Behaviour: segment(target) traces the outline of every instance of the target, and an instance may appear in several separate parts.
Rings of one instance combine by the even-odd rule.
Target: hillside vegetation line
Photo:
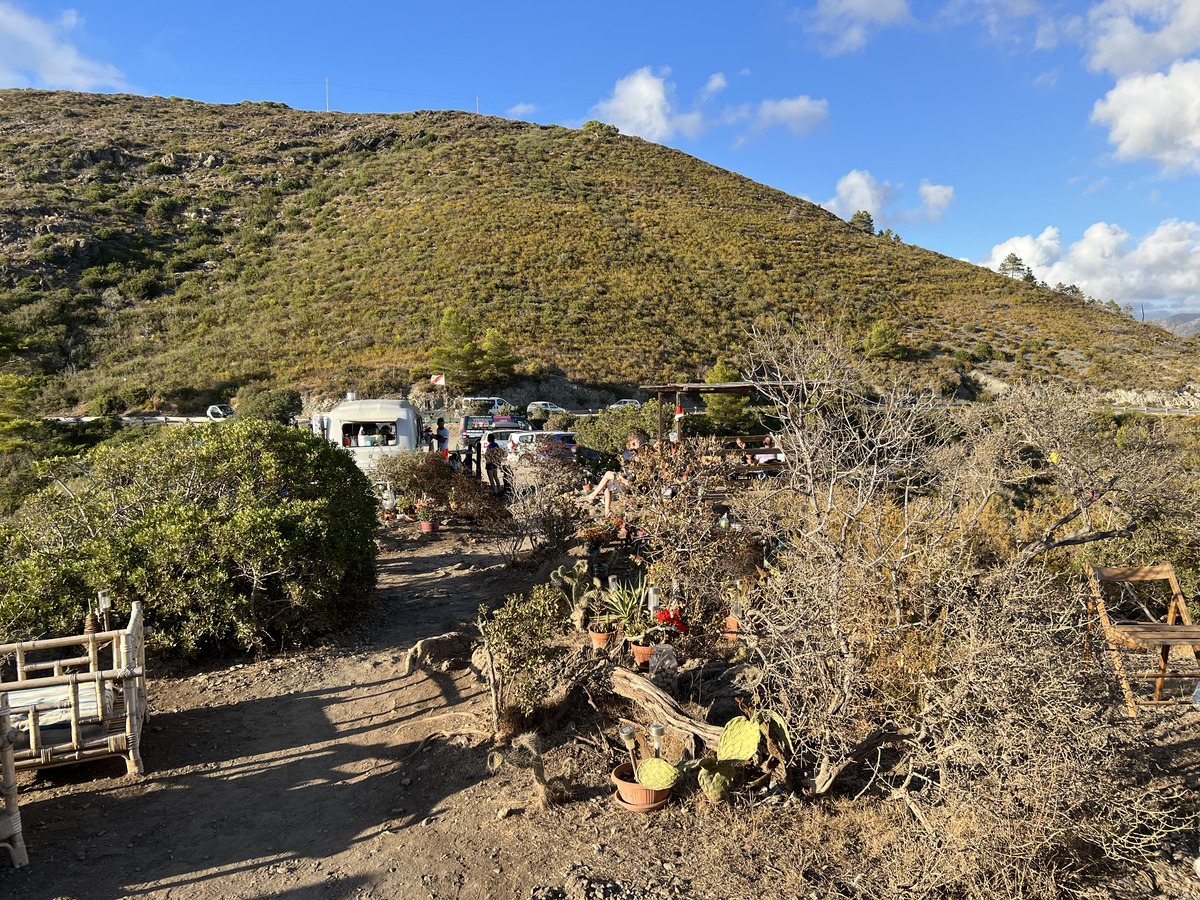
[[[897,381],[945,395],[968,395],[1021,378],[1051,379],[1098,389],[1138,386],[1177,391],[1196,379],[1196,346],[1075,295],[1062,294],[853,227],[811,203],[596,122],[575,130],[450,111],[371,115],[295,111],[275,102],[213,105],[174,98],[5,90],[0,98],[0,365],[37,381],[41,411],[77,411],[106,396],[118,407],[194,411],[252,384],[287,386],[318,395],[395,393],[430,376],[429,356],[447,309],[464,313],[481,335],[491,330],[513,348],[520,374],[615,384],[700,376],[717,361],[743,352],[749,326],[771,322],[834,321],[857,339],[860,363],[876,382]]]

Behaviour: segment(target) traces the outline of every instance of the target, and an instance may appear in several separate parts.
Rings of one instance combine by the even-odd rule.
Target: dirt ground
[[[305,653],[196,669],[158,665],[151,670],[150,711],[142,747],[147,774],[129,780],[120,760],[22,774],[20,800],[30,865],[20,870],[0,868],[0,896],[82,900],[196,898],[459,898],[824,897],[816,835],[788,828],[788,811],[715,806],[689,796],[650,816],[633,815],[615,806],[607,773],[618,760],[597,735],[595,722],[565,720],[548,739],[547,774],[576,773],[571,802],[542,812],[531,804],[529,772],[508,767],[488,775],[490,716],[486,688],[468,671],[421,670],[402,676],[406,652],[416,641],[473,620],[480,603],[494,603],[544,577],[532,568],[506,568],[488,548],[453,526],[434,536],[421,536],[414,525],[400,525],[382,541],[378,590],[364,624]],[[1192,896],[1189,853],[1164,855],[1144,879],[1115,892],[1120,896]],[[1161,728],[1165,741],[1192,747],[1200,713]]]
[[[545,887],[573,883],[578,896],[618,896],[610,878],[633,869],[622,896],[695,896],[676,841],[664,854],[635,850],[657,831],[670,832],[672,812],[637,818],[609,801],[608,762],[596,734],[547,749],[549,775],[572,768],[578,775],[571,804],[543,812],[531,808],[528,772],[507,768],[490,777],[486,764],[490,715],[486,688],[468,671],[421,670],[402,677],[405,653],[416,641],[473,620],[481,603],[493,603],[533,582],[535,570],[505,567],[484,545],[451,527],[436,536],[420,536],[414,525],[401,525],[383,545],[375,603],[363,626],[304,653],[195,669],[152,664],[147,723],[142,745],[146,776],[129,780],[119,759],[20,775],[20,805],[31,865],[20,870],[0,869],[0,896],[102,900],[106,898],[482,898],[562,895]],[[569,736],[574,723],[566,722],[558,731]]]

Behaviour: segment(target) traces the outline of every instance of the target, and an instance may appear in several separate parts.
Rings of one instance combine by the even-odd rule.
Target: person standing
[[[436,423],[437,427],[435,432],[435,436],[437,441],[437,449],[447,461],[449,457],[449,445],[450,433],[445,424],[444,418],[438,418]]]
[[[489,435],[486,450],[484,456],[487,476],[494,495],[502,494],[502,484],[500,478],[500,468],[502,456],[499,446],[494,435]]]

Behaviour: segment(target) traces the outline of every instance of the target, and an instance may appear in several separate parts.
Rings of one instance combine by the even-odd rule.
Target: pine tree
[[[714,394],[706,395],[705,405],[707,414],[716,425],[719,431],[740,431],[745,427],[746,411],[749,401],[747,396],[732,394]],[[742,380],[741,374],[724,360],[719,360],[705,376],[705,382],[709,384],[727,383]]]
[[[860,210],[855,212],[849,221],[851,226],[867,233],[874,236],[875,231],[873,218],[869,212],[865,210]]]
[[[999,273],[1013,278],[1023,278],[1027,270],[1023,261],[1015,252],[1010,252],[1006,258],[1001,262],[998,268]]]

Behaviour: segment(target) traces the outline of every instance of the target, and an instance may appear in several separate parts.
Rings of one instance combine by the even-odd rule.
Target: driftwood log
[[[672,697],[653,685],[650,681],[627,669],[615,668],[612,674],[612,682],[614,693],[636,703],[648,712],[654,720],[677,730],[693,736],[702,743],[715,749],[719,741],[723,729],[696,720],[689,716]]]

